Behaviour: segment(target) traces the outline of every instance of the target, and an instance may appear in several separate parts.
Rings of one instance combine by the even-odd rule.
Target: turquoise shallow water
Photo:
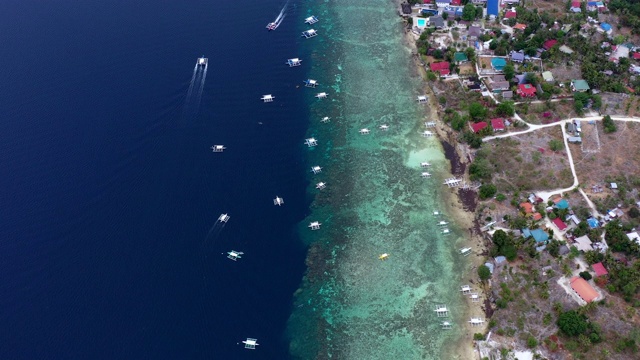
[[[308,272],[296,296],[296,308],[289,321],[292,354],[300,358],[369,359],[435,359],[448,358],[452,346],[461,336],[466,305],[458,290],[466,265],[456,252],[460,238],[452,224],[453,235],[442,235],[432,212],[442,208],[442,180],[449,168],[437,139],[420,137],[426,111],[414,100],[420,93],[420,78],[413,67],[410,49],[403,44],[403,26],[392,1],[339,0],[302,2],[303,15],[315,14],[322,20],[314,26],[319,32],[319,36],[303,43],[312,64],[310,77],[318,79],[322,86],[308,92],[312,120],[308,135],[318,138],[320,144],[308,152],[309,165],[323,166],[322,174],[310,175],[309,193],[314,199],[310,215],[299,228],[310,247],[307,262]],[[454,329],[443,332],[433,310],[436,304],[446,304],[450,309]],[[420,178],[422,161],[431,162],[432,179]],[[318,232],[305,228],[310,221],[320,221],[323,225]],[[321,91],[329,92],[329,99],[315,100],[312,95]],[[313,185],[320,181],[327,182],[327,188],[319,192]],[[384,253],[390,254],[388,261],[379,261],[378,256]],[[324,124],[319,121],[324,116],[331,116],[331,122]],[[372,131],[368,136],[358,133],[363,127]],[[381,124],[389,124],[389,131],[378,130]]]

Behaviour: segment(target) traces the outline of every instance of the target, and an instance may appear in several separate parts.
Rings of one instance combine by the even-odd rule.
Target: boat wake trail
[[[183,114],[183,118],[189,118],[195,116],[198,112],[200,107],[201,99],[204,88],[208,64],[203,66],[196,65],[194,69],[185,100]]]
[[[267,27],[270,30],[274,30],[278,28],[286,16],[285,12],[287,8],[288,4],[288,1],[281,10],[277,17],[276,18],[273,22],[268,24]]]

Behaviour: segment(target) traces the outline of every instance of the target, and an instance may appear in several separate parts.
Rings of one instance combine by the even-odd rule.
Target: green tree
[[[638,218],[640,215],[640,210],[636,207],[632,207],[628,212],[629,217],[634,218]]]
[[[602,119],[605,133],[612,133],[618,130],[614,122],[609,115],[607,115]]]
[[[473,21],[476,17],[476,10],[475,6],[471,3],[469,3],[464,6],[462,14],[462,19],[466,21]]]
[[[477,102],[474,102],[470,104],[469,109],[469,114],[471,118],[475,121],[479,121],[485,118],[487,114],[487,110],[486,107],[481,104]]]
[[[588,328],[588,323],[585,316],[580,314],[573,310],[571,310],[560,314],[556,323],[562,332],[569,336],[577,336],[586,332]]]
[[[552,151],[558,151],[563,149],[564,147],[564,145],[562,141],[560,140],[554,139],[549,141],[549,146]]]
[[[480,186],[479,191],[479,198],[482,200],[487,199],[492,197],[496,194],[497,190],[496,186],[492,184],[484,184]]]
[[[585,280],[589,280],[592,279],[592,275],[588,271],[584,271],[579,273],[579,276]]]
[[[514,66],[510,63],[504,66],[503,71],[506,80],[509,81],[513,78],[515,74],[515,70]],[[495,41],[491,43],[495,43]]]
[[[477,272],[480,279],[484,282],[489,279],[491,278],[491,274],[490,269],[485,265],[483,264],[478,267]]]
[[[504,101],[497,106],[496,111],[497,115],[506,117],[510,117],[514,115],[515,111],[514,102],[510,101]]]

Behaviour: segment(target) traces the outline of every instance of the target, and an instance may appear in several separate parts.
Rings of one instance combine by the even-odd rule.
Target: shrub
[[[549,141],[549,146],[552,151],[559,151],[563,149],[564,147],[564,145],[562,141],[555,139]]]
[[[477,271],[479,278],[483,281],[485,281],[491,278],[491,274],[490,270],[487,266],[483,264],[478,267]]]
[[[497,190],[496,186],[492,184],[484,184],[480,186],[479,191],[479,198],[482,200],[487,199],[492,197],[496,194]]]
[[[584,271],[579,273],[579,276],[585,280],[589,280],[592,279],[592,275],[587,271]]]
[[[586,332],[588,327],[588,323],[585,316],[580,314],[573,310],[571,310],[561,314],[558,318],[557,324],[562,332],[569,336],[577,336]]]
[[[527,339],[527,347],[531,348],[535,348],[538,344],[538,342],[536,338],[531,335],[529,335]]]
[[[475,333],[474,336],[474,340],[478,341],[482,341],[485,340],[485,335],[481,333]]]

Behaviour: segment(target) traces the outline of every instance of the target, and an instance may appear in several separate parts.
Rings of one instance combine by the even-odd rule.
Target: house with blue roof
[[[598,227],[599,227],[599,221],[593,218],[589,218],[588,220],[587,218],[587,222],[590,228],[594,229]]]
[[[563,199],[559,201],[555,204],[555,207],[558,209],[567,209],[569,208],[569,204],[567,200],[565,199]]]
[[[531,234],[530,230],[527,228],[523,229],[522,230],[522,235],[525,239],[531,236]]]
[[[503,71],[503,70],[506,65],[506,60],[503,58],[492,58],[491,63],[493,70],[498,71]]]
[[[611,34],[612,30],[612,26],[608,23],[603,22],[603,23],[600,24],[600,30],[608,34]]]
[[[535,230],[531,230],[531,235],[537,243],[542,243],[548,241],[549,237],[547,233],[541,229],[533,229]]]

